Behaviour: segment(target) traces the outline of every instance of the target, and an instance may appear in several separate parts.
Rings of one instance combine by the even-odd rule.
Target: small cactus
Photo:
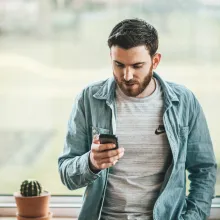
[[[28,179],[28,180],[23,181],[21,185],[20,192],[22,196],[29,197],[34,196],[38,196],[40,195],[42,191],[42,187],[40,183],[36,180],[32,179]]]

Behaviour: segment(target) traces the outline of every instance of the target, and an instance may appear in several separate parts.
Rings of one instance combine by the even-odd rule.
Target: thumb
[[[99,137],[99,135],[97,134],[93,136],[93,143],[98,144],[100,144]]]

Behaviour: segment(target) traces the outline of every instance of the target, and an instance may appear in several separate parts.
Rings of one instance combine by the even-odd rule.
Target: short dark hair
[[[108,44],[109,48],[116,45],[124,49],[130,49],[130,48],[142,45],[146,45],[147,49],[148,49],[151,56],[153,56],[156,52],[158,48],[158,43],[159,43],[157,30],[150,24],[145,21],[141,19],[125,19],[117,24],[112,30],[109,36],[108,40]]]

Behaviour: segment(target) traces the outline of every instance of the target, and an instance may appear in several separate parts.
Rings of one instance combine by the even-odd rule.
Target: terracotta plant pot
[[[53,213],[49,212],[46,216],[41,217],[31,218],[31,220],[50,220],[52,217]],[[19,215],[17,214],[19,213],[16,214],[17,220],[30,220],[30,218],[23,217]]]
[[[36,218],[48,216],[49,210],[49,205],[50,193],[46,191],[43,191],[40,196],[25,197],[23,196],[19,193],[14,193],[14,195],[16,202],[18,211],[18,215],[21,217],[30,218]]]

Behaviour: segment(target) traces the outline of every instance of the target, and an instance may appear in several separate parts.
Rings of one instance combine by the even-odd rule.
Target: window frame
[[[53,212],[53,217],[77,218],[80,212],[80,210],[82,206],[82,200],[83,202],[82,196],[64,195],[66,196],[60,195],[51,195],[50,204],[50,211]],[[16,215],[16,205],[14,196],[10,195],[0,195],[0,217],[15,217]],[[220,196],[216,196],[212,201],[211,209],[211,213],[209,219],[220,219]]]

